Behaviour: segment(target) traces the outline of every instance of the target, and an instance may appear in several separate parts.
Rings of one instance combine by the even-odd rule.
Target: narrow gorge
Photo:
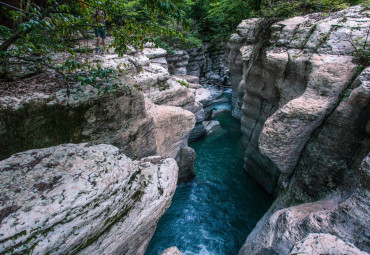
[[[304,254],[370,254],[370,68],[367,60],[370,37],[370,7],[357,5],[335,12],[317,12],[285,19],[277,18],[252,18],[243,20],[226,42],[206,42],[199,47],[166,50],[148,42],[138,47],[128,47],[123,55],[116,53],[113,46],[104,54],[94,54],[94,44],[78,34],[74,47],[79,49],[82,40],[86,49],[75,55],[92,70],[98,70],[94,82],[102,85],[94,86],[83,81],[61,83],[60,70],[47,67],[45,72],[33,71],[34,66],[19,63],[18,73],[29,88],[5,86],[0,91],[0,254],[47,254],[208,255],[237,254],[241,255]],[[53,54],[52,61],[59,63],[69,58],[65,51]],[[119,41],[111,41],[119,49]],[[101,70],[115,70],[106,74]]]

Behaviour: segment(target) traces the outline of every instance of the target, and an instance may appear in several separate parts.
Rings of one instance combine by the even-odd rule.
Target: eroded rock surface
[[[281,209],[291,196],[288,192],[278,198],[268,212],[258,223],[256,227],[247,239],[239,254],[288,254],[292,250],[300,248],[311,244],[312,240],[301,240],[311,233],[327,233],[347,244],[347,249],[352,247],[354,251],[359,250],[363,251],[354,254],[367,254],[370,250],[370,242],[368,236],[370,213],[370,191],[369,187],[370,175],[370,154],[364,160],[361,166],[358,170],[359,179],[354,191],[347,199],[337,194],[333,194],[331,199],[302,204]],[[293,248],[298,241],[305,244],[297,244],[297,247]],[[339,245],[344,245],[340,241]],[[328,254],[338,254],[329,252]]]
[[[167,249],[162,253],[160,254],[162,255],[182,255],[182,254],[178,249],[177,247],[171,247]]]
[[[0,197],[0,212],[1,217],[0,230],[0,254],[133,254],[143,254],[153,234],[159,219],[169,206],[176,187],[178,168],[174,159],[166,159],[159,157],[153,157],[145,158],[140,161],[133,161],[121,153],[118,148],[110,145],[68,144],[37,150],[32,150],[16,154],[11,157],[0,162]]]
[[[320,253],[322,249],[327,249],[329,254],[338,254],[335,249],[341,247],[344,254],[368,254],[370,245],[368,235],[370,205],[369,200],[369,162],[370,134],[369,130],[370,112],[370,68],[361,69],[353,47],[349,40],[353,39],[361,43],[365,42],[367,28],[370,21],[369,12],[358,5],[342,11],[326,15],[314,14],[293,18],[277,23],[264,25],[264,38],[269,38],[257,53],[254,49],[257,45],[246,42],[240,51],[244,62],[243,80],[245,91],[243,102],[242,130],[244,142],[247,147],[245,157],[245,170],[269,191],[278,195],[274,203],[249,236],[239,254],[284,254],[304,252]],[[253,23],[252,27],[261,26]],[[337,247],[332,246],[337,241]]]
[[[333,111],[340,102],[342,96],[358,73],[359,63],[352,43],[356,41],[359,48],[364,46],[366,38],[366,33],[370,20],[368,16],[369,11],[363,10],[361,6],[355,6],[337,13],[329,14],[317,13],[273,23],[257,19],[243,21],[239,26],[236,34],[231,37],[229,44],[229,60],[231,73],[235,71],[233,95],[235,106],[233,114],[236,118],[241,112],[236,108],[242,104],[242,130],[244,137],[243,141],[246,147],[245,160],[245,170],[270,192],[276,192],[281,188],[281,184],[294,170],[301,154],[313,133]],[[242,60],[243,64],[236,64],[238,59]],[[244,74],[239,76],[241,66]],[[239,81],[239,88],[234,87]]]
[[[344,242],[340,239],[335,236],[328,234],[309,234],[306,238],[299,242],[295,244],[294,248],[290,254],[325,254],[348,255],[367,255],[368,253],[361,251],[352,245]]]

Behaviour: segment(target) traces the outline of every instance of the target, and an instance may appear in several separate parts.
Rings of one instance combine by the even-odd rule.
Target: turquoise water
[[[216,135],[205,137],[189,144],[196,151],[197,157],[195,165],[197,176],[191,181],[177,187],[171,206],[160,220],[153,238],[147,250],[146,255],[157,255],[172,246],[177,246],[183,254],[210,254],[214,255],[237,254],[248,235],[272,203],[272,198],[252,179],[243,172],[243,151],[241,139],[240,122],[232,118],[230,112],[219,114],[215,119],[219,121],[224,131]],[[230,109],[230,104],[224,103],[215,106],[215,109],[225,108]]]

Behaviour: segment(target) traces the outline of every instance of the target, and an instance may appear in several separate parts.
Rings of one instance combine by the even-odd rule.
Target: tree
[[[138,48],[142,48],[144,43],[152,41],[160,34],[173,35],[178,33],[158,19],[159,15],[181,21],[184,14],[177,6],[168,0],[45,0],[17,0],[16,5],[4,3],[2,7],[3,20],[0,29],[1,45],[0,43],[1,74],[3,78],[10,78],[9,73],[12,65],[30,63],[39,67],[47,67],[55,70],[66,79],[75,81],[82,80],[88,82],[95,80],[86,78],[92,74],[106,75],[99,66],[92,66],[76,57],[77,53],[76,42],[79,38],[81,33],[85,34],[95,26],[92,17],[97,8],[103,9],[109,16],[108,25],[114,39],[111,45],[120,56],[127,50],[129,45]],[[63,52],[70,56],[61,64],[53,59],[53,53]]]

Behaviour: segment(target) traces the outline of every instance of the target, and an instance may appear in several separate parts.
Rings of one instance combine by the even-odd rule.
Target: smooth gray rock
[[[69,144],[59,146],[22,152],[0,162],[0,182],[1,197],[0,212],[1,217],[0,234],[0,253],[5,254],[143,254],[155,230],[158,220],[169,206],[176,187],[178,168],[174,159],[166,159],[159,157],[153,157],[145,158],[140,161],[133,161],[121,153],[118,148],[110,145]]]
[[[189,141],[193,141],[205,135],[206,133],[206,129],[203,123],[204,122],[198,122],[200,123],[196,123],[193,130],[192,131],[189,137]]]
[[[204,121],[203,124],[205,125],[207,136],[209,136],[217,133],[222,132],[222,128],[219,121],[213,120],[209,121]]]
[[[160,254],[162,255],[182,255],[182,254],[178,249],[177,247],[171,247],[165,250],[165,251]]]
[[[295,244],[292,251],[291,251],[290,255],[299,254],[326,254],[347,255],[367,255],[368,253],[361,251],[355,247],[351,244],[345,242],[335,236],[328,234],[310,234],[301,241]]]
[[[177,185],[185,182],[195,177],[196,175],[194,167],[196,156],[195,150],[189,147],[182,147],[179,152],[176,158],[179,168],[179,173]]]

